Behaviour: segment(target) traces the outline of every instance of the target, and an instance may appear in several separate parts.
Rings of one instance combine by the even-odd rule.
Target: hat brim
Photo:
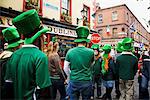
[[[13,48],[19,46],[21,42],[22,44],[24,41],[23,40],[19,40],[19,41],[9,44],[8,43],[7,49]]]
[[[85,42],[89,43],[90,41],[90,39],[76,39],[73,41],[77,43],[80,42]]]
[[[122,51],[131,51],[135,48],[131,47],[130,49],[127,49],[122,46],[121,47]]]
[[[26,38],[24,43],[27,44],[31,44],[39,37],[43,34],[51,30],[47,29],[49,28],[44,28],[42,29],[35,34],[35,35],[30,38]]]

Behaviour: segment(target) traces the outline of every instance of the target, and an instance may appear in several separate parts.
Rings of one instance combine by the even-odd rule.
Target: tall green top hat
[[[89,38],[88,40],[87,38],[90,32],[88,28],[89,27],[83,26],[79,26],[81,27],[77,27],[76,30],[77,35],[77,39],[74,40],[74,42],[90,42]]]
[[[30,44],[34,42],[36,38],[40,37],[41,35],[42,34],[47,32],[48,30],[48,28],[44,28],[40,26],[40,19],[36,10],[34,9],[30,10],[28,10],[28,11],[21,14],[13,19],[12,22],[17,29],[19,33],[23,34],[26,38],[25,40],[25,44]],[[30,38],[28,37],[33,36]],[[37,33],[34,32],[36,31]]]
[[[122,43],[122,41],[119,41],[116,47],[116,49],[118,52],[122,52],[124,50],[121,49]]]
[[[12,27],[8,27],[10,28],[7,28],[3,30],[2,31],[3,35],[5,39],[8,43],[7,49],[12,48],[19,46],[20,43],[24,41],[22,39],[21,41],[19,34],[16,29],[17,28]]]
[[[124,51],[132,51],[133,50],[133,46],[132,42],[133,44],[133,39],[131,38],[124,38],[122,42],[121,50],[122,49]]]
[[[90,47],[93,49],[98,49],[99,50],[100,49],[99,44],[94,44]]]

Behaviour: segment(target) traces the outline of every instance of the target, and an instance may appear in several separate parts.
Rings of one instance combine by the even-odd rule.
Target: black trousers
[[[57,95],[57,89],[59,91],[60,95],[60,100],[65,100],[66,96],[66,91],[64,83],[64,81],[60,79],[51,79],[52,83],[52,92],[53,90],[52,95],[53,100],[55,100]]]
[[[100,97],[101,95],[101,90],[102,80],[100,76],[93,76],[92,89],[92,91],[91,96],[94,97],[95,84],[96,82],[97,92],[97,97]]]

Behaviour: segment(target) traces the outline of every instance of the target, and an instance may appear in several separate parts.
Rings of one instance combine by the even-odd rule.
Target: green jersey
[[[33,94],[36,87],[43,88],[47,87],[51,85],[51,82],[49,77],[48,66],[48,59],[45,54],[38,49],[38,48],[33,45],[31,46],[33,47],[23,47],[15,52],[13,54],[9,62],[8,61],[8,66],[6,74],[6,79],[10,79],[13,81],[14,85],[15,98],[18,99],[26,99],[30,100],[33,99]]]
[[[88,81],[92,79],[91,76],[92,76],[91,65],[94,60],[94,51],[91,49],[84,47],[76,47],[74,48],[69,50],[67,53],[65,60],[69,62],[70,62],[70,69],[71,71],[70,76],[70,80],[84,81]]]

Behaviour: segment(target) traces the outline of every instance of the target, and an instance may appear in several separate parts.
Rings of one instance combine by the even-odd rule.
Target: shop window
[[[42,4],[43,0],[23,0],[23,11],[26,11],[32,9],[36,9],[38,11],[39,15],[43,16],[42,15],[42,6],[43,2]]]
[[[103,33],[103,29],[101,29],[97,31],[99,32],[97,33],[102,34]]]
[[[60,21],[68,23],[72,23],[71,10],[72,6],[71,8],[72,4],[72,0],[61,0],[61,4],[60,7],[61,5],[60,9],[61,7],[60,11],[61,15],[60,17]]]
[[[85,5],[83,5],[83,8],[85,11],[86,12],[84,16],[85,17],[83,21],[83,25],[86,26],[88,26],[90,29],[90,7],[89,7]]]
[[[117,35],[117,28],[113,28],[112,31],[112,36],[115,38]]]
[[[98,16],[98,24],[101,24],[103,21],[103,15],[101,14],[99,15]]]
[[[117,11],[113,11],[115,12],[112,12],[112,21],[118,20],[118,15]]]

